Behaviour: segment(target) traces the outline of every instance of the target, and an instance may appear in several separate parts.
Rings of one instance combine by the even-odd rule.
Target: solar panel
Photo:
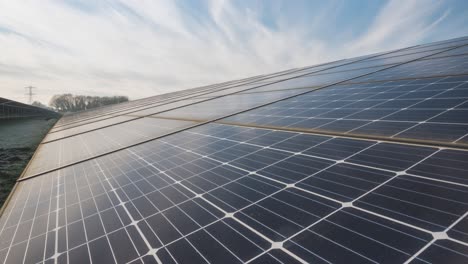
[[[124,148],[130,145],[140,143],[151,139],[155,137],[173,132],[185,127],[193,126],[196,122],[150,118],[141,118],[124,123],[119,126],[112,126],[86,133],[53,141],[47,141],[40,145],[37,151],[36,156],[30,163],[27,168],[24,175],[26,177],[33,176],[39,173],[42,173],[104,154]]]
[[[47,136],[18,183],[0,217],[0,263],[356,263],[466,263],[468,259],[468,172],[466,142],[467,77],[463,73],[463,53],[452,53],[468,41],[463,38],[268,75],[197,89],[192,98],[179,101],[179,94],[98,110],[65,119]]]
[[[50,141],[84,133],[107,127],[116,125],[138,119],[138,117],[143,117],[151,115],[151,113],[157,113],[199,101],[202,99],[194,100],[184,100],[177,102],[173,102],[162,105],[147,107],[143,108],[144,110],[140,108],[133,109],[129,111],[122,112],[117,115],[104,116],[101,118],[78,123],[74,123],[69,126],[63,126],[51,131],[49,136],[44,143]]]
[[[9,119],[28,118],[44,117],[49,118],[57,118],[61,115],[56,112],[43,108],[25,104],[8,99],[0,97],[0,121]]]
[[[253,125],[277,128],[300,129],[319,132],[333,132],[354,135],[372,136],[387,138],[414,139],[437,141],[443,143],[465,142],[468,131],[468,122],[466,118],[468,95],[468,77],[437,77],[439,78],[405,80],[374,83],[344,84],[299,96],[234,116],[223,120],[228,123]]]

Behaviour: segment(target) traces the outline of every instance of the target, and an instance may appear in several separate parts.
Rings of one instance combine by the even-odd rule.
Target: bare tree
[[[35,101],[30,105],[34,106],[50,110],[54,110],[50,107],[49,107],[46,105],[38,101]]]
[[[109,97],[89,96],[81,95],[63,94],[58,95],[54,95],[48,104],[55,109],[60,112],[73,112],[85,110],[107,105],[125,102],[129,100],[127,96],[115,96]]]

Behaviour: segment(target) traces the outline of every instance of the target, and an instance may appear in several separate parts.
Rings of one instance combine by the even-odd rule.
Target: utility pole
[[[32,91],[34,89],[36,89],[36,87],[30,86],[26,87],[25,86],[26,91],[25,95],[29,96],[28,97],[28,100],[29,104],[32,104],[33,100],[32,102],[32,96],[35,95]]]

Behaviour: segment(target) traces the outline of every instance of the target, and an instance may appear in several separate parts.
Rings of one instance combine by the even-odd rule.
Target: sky
[[[468,35],[468,0],[435,1],[427,0],[356,1],[242,0],[233,1],[209,0],[166,1],[162,0],[0,0],[0,96],[23,102],[27,101],[24,87],[31,85],[36,87],[34,99],[47,104],[54,94],[66,93],[103,96],[124,95],[134,99],[256,75],[383,51]]]

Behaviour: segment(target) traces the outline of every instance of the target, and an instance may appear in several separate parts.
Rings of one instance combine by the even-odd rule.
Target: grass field
[[[1,206],[9,194],[16,180],[21,174],[34,152],[38,145],[57,120],[55,119],[47,119],[36,118],[34,119],[25,119],[3,120],[0,121],[0,206]]]

